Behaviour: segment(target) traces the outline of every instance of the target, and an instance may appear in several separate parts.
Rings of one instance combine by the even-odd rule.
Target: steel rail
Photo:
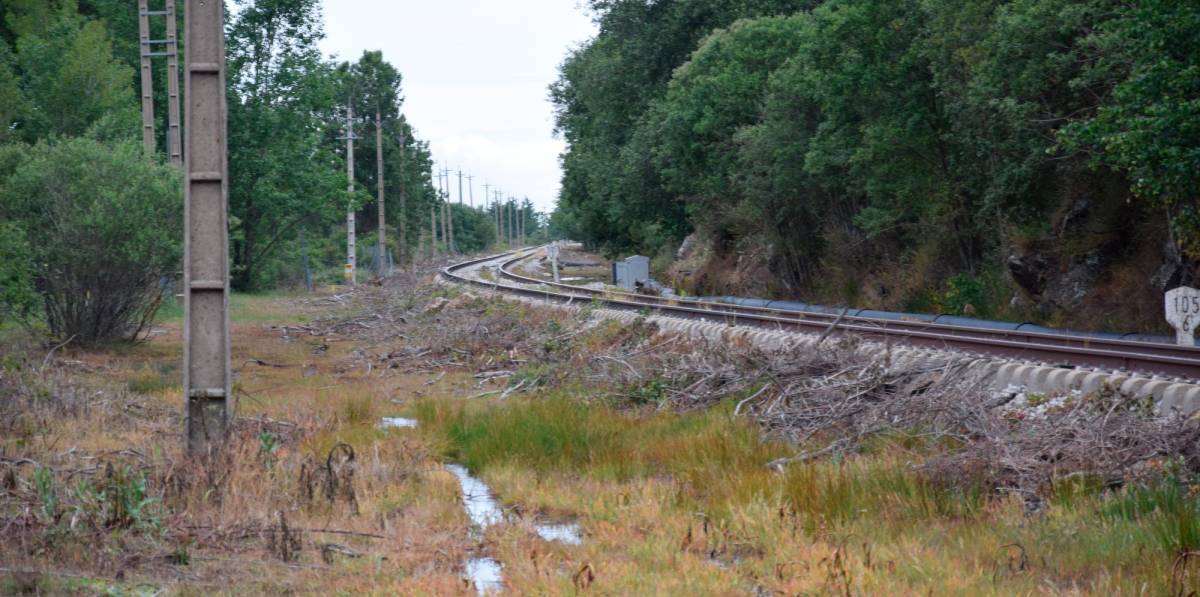
[[[1142,342],[971,328],[951,325],[845,316],[839,321],[837,315],[789,311],[688,300],[676,300],[558,284],[513,273],[509,268],[535,254],[536,249],[491,256],[447,267],[442,273],[450,280],[558,303],[598,301],[606,306],[629,310],[646,310],[663,315],[776,330],[821,333],[828,331],[831,336],[854,335],[912,346],[960,351],[989,356],[1049,363],[1060,366],[1130,371],[1192,379],[1200,379],[1200,349]],[[532,288],[471,279],[454,273],[464,268],[500,259],[499,276],[515,282],[539,286]]]

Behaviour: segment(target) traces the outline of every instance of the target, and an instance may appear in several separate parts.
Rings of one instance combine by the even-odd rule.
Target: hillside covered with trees
[[[640,251],[658,257],[656,264],[691,292],[759,294],[880,308],[968,313],[1091,327],[1161,329],[1162,291],[1197,280],[1200,255],[1200,4],[1167,0],[760,0],[591,0],[600,35],[568,56],[550,93],[558,108],[557,127],[569,145],[555,227],[609,253]]]

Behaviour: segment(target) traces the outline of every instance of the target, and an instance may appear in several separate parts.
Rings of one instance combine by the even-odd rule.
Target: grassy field
[[[1029,497],[988,483],[986,475],[931,474],[922,464],[955,446],[915,430],[869,438],[859,450],[773,469],[766,464],[797,452],[797,447],[734,412],[741,393],[698,410],[666,408],[655,371],[633,371],[644,381],[632,388],[595,364],[615,347],[641,353],[653,331],[612,325],[585,325],[575,316],[410,284],[346,298],[275,295],[236,297],[233,313],[239,418],[227,461],[190,463],[180,450],[179,321],[167,312],[147,344],[103,350],[63,350],[43,368],[42,350],[27,341],[6,350],[0,386],[8,393],[0,429],[0,592],[254,594],[287,592],[399,594],[473,594],[462,565],[472,554],[486,554],[502,563],[505,587],[513,594],[662,594],[1011,595],[1015,594],[1186,595],[1199,588],[1200,504],[1188,463],[1164,456],[1119,488],[1091,476],[1063,474],[1033,511]],[[462,462],[491,486],[508,512],[508,521],[473,536],[456,481],[441,465]],[[579,547],[542,540],[533,527],[539,521],[579,523],[585,540]],[[417,430],[380,430],[380,417],[398,415],[418,419]]]
[[[1195,494],[1170,484],[1101,495],[1097,488],[1064,485],[1043,513],[1028,516],[1022,499],[937,486],[912,470],[926,448],[910,437],[881,442],[860,456],[796,466],[779,475],[764,465],[789,449],[785,445],[762,440],[758,430],[731,416],[732,407],[685,415],[620,412],[602,403],[579,403],[578,397],[541,396],[500,404],[424,401],[412,411],[446,445],[445,455],[471,464],[515,509],[582,521],[588,540],[565,568],[584,561],[594,569],[606,594],[627,594],[652,588],[660,594],[735,594],[739,593],[872,595],[891,594],[1170,594],[1196,586],[1188,553],[1199,537]],[[529,592],[570,593],[571,579],[542,573],[523,556],[524,544],[514,541],[501,547],[505,562],[514,562],[509,581]]]

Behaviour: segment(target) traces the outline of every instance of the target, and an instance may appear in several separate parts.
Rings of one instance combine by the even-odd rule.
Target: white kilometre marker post
[[[1195,342],[1194,331],[1200,323],[1200,290],[1188,287],[1180,287],[1166,293],[1165,309],[1167,321],[1173,325],[1177,331],[1177,343],[1186,346],[1194,346]]]

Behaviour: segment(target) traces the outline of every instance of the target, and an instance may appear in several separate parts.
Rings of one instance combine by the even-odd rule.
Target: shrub
[[[36,304],[36,295],[33,291],[30,263],[31,257],[29,247],[23,231],[13,223],[0,223],[0,326],[7,320],[22,318],[32,310]]]
[[[0,189],[0,216],[22,226],[29,241],[33,283],[42,300],[47,325],[53,335],[86,344],[119,339],[136,339],[150,322],[162,296],[164,277],[174,274],[180,258],[182,201],[177,171],[144,158],[140,147],[131,141],[109,145],[90,139],[81,138],[42,142],[25,150],[7,182]]]

